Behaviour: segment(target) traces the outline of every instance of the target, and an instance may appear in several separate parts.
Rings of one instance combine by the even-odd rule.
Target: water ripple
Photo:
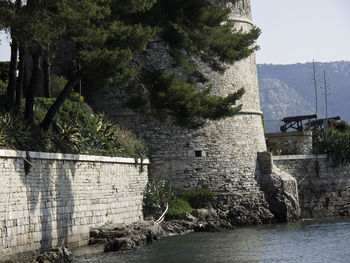
[[[76,258],[72,263],[124,263],[139,262],[150,263],[165,262],[170,263],[174,262],[188,263],[192,262],[207,263],[217,262],[258,263],[291,263],[326,263],[330,262],[335,263],[350,262],[350,219],[334,220],[307,220],[299,223],[289,224],[280,224],[243,228],[231,231],[216,233],[196,233],[180,236],[173,236],[140,248],[135,251],[124,253],[103,253],[101,247],[85,247],[75,251]]]

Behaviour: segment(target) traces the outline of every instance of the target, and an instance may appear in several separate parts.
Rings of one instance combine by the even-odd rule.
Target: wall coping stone
[[[327,158],[327,154],[315,155],[316,154],[311,154],[309,155],[289,155],[273,156],[272,158],[277,161],[280,160],[287,160],[304,159],[325,159]]]
[[[32,159],[44,159],[59,160],[74,161],[97,162],[118,163],[131,164],[135,164],[135,159],[131,158],[102,156],[86,155],[72,154],[54,153],[44,152],[20,151],[0,149],[0,157],[15,158],[26,158],[28,157]],[[144,159],[142,163],[145,164],[149,164],[149,159]],[[137,164],[141,164],[141,159],[137,159]]]
[[[265,137],[284,137],[299,136],[297,137],[304,136],[312,136],[312,131],[295,131],[291,132],[283,132],[271,133],[267,133],[266,132]]]

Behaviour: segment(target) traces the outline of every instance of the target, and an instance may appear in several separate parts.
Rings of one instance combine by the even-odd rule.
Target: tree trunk
[[[49,52],[47,51],[44,58],[44,63],[43,67],[44,73],[44,97],[49,98],[51,97],[50,83],[51,65],[50,59],[49,56]]]
[[[86,75],[82,72],[78,72],[70,79],[56,100],[50,108],[44,118],[40,126],[43,130],[48,130],[49,127],[58,111],[70,94],[75,86],[79,84],[79,81]]]
[[[21,100],[23,97],[24,79],[25,70],[26,58],[26,48],[24,45],[20,44],[19,53],[19,74],[17,80],[16,99],[16,107],[18,107],[19,108],[21,104]]]
[[[27,2],[27,6],[34,10],[37,9],[38,2],[36,1],[38,0],[28,0]]]
[[[31,52],[30,52],[29,48],[26,48],[25,51],[25,59],[24,72],[23,89],[23,97],[25,98],[29,87],[32,73],[32,67],[33,69],[32,63],[33,65],[32,61],[33,61]]]
[[[33,68],[31,80],[28,89],[26,96],[26,100],[25,111],[24,115],[26,120],[32,121],[34,117],[33,106],[34,108],[34,100],[36,91],[39,84],[39,81],[41,69],[41,50],[38,48],[39,49],[32,52],[33,60]]]
[[[16,86],[16,75],[17,65],[18,49],[18,45],[17,41],[13,38],[12,37],[11,50],[11,59],[10,64],[9,79],[9,83],[7,89],[7,94],[11,101],[11,103],[14,103]]]

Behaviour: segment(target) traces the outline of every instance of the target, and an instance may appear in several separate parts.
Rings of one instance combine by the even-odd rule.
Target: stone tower
[[[260,172],[256,154],[266,150],[260,107],[255,56],[254,54],[249,57],[229,67],[223,75],[214,72],[202,65],[198,66],[213,85],[213,94],[224,96],[244,86],[246,92],[238,104],[243,104],[243,110],[236,116],[217,121],[208,121],[201,129],[193,130],[175,126],[162,124],[152,119],[124,111],[118,103],[105,101],[104,108],[117,120],[144,138],[150,148],[150,163],[149,172],[151,177],[159,177],[168,179],[173,186],[184,189],[208,187],[220,193],[224,201],[222,202],[224,206],[255,206],[266,207],[264,195],[260,190],[258,183]],[[171,59],[168,54],[168,48],[166,44],[156,41],[150,43],[144,54],[148,63],[155,65],[159,69],[166,69],[170,64]],[[230,6],[232,10],[231,18],[236,21],[237,27],[246,31],[252,28],[250,0],[239,0]],[[117,96],[122,94],[107,94],[107,96]]]

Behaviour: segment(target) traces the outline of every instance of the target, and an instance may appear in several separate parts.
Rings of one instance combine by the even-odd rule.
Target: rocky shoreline
[[[35,263],[68,263],[72,261],[74,257],[73,258],[73,254],[69,248],[65,246],[63,246],[58,248],[52,249],[41,254],[34,259],[26,262]],[[11,261],[6,261],[3,263],[20,263],[17,261],[13,261],[9,260]]]
[[[179,220],[164,221],[160,223],[153,221],[147,221],[137,222],[129,225],[123,224],[112,224],[93,229],[90,232],[90,238],[89,245],[104,244],[104,252],[121,252],[136,249],[138,246],[151,243],[173,234],[183,234],[191,232],[217,232],[223,230],[234,229],[238,226],[235,221],[230,220],[230,213],[221,212],[213,209],[214,208],[208,208],[206,209],[198,209],[194,210],[190,213],[185,213]],[[270,219],[270,223],[273,216],[271,214],[267,214],[267,220]]]
[[[276,218],[268,209],[262,206],[250,207],[236,206],[232,210],[209,207],[194,210],[184,214],[177,220],[166,221],[158,222],[160,221],[149,220],[127,224],[107,224],[98,228],[94,228],[90,230],[90,234],[89,245],[103,245],[105,252],[121,252],[133,250],[142,245],[148,244],[174,234],[183,234],[191,232],[216,232],[224,230],[231,230],[241,226],[248,225],[267,224],[275,222]],[[71,262],[74,257],[72,252],[66,247],[61,247],[46,252],[36,257],[31,263],[64,263]],[[18,263],[13,260],[6,263]]]

